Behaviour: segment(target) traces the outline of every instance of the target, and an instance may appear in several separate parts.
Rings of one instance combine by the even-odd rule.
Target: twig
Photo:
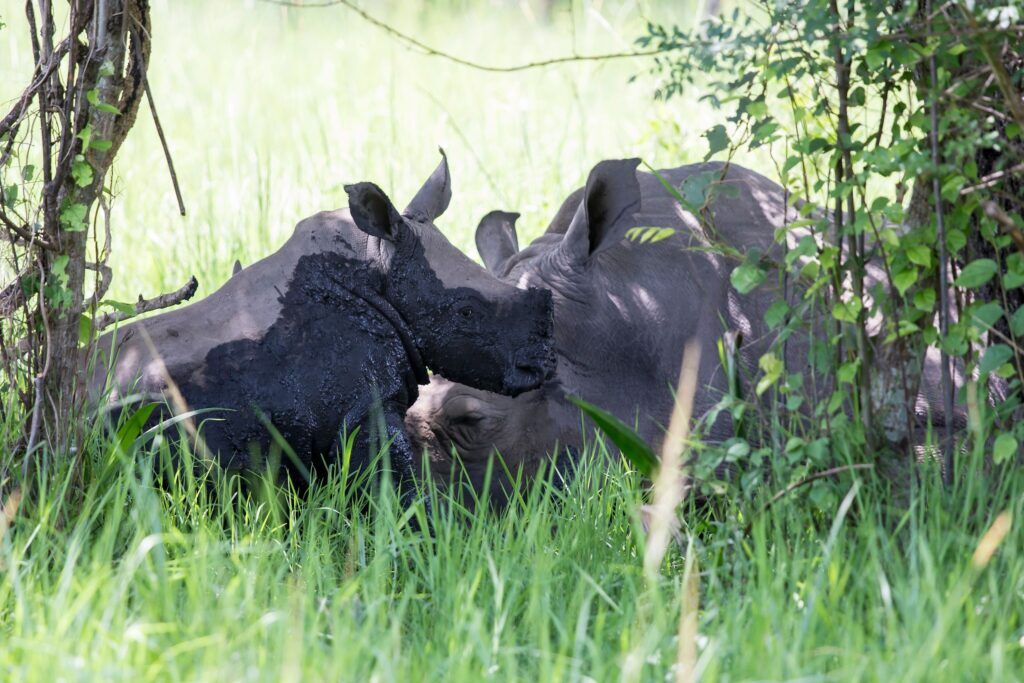
[[[565,63],[655,56],[662,53],[661,49],[588,55],[574,55],[534,61],[511,66],[496,66],[477,63],[434,48],[395,28],[368,13],[349,0],[324,0],[323,2],[307,3],[294,0],[261,0],[266,3],[285,7],[304,8],[323,8],[340,5],[354,12],[369,23],[375,26],[409,46],[416,48],[428,55],[442,58],[457,64],[482,71],[504,73],[515,72]]]
[[[98,263],[86,263],[84,267],[97,273],[97,282],[94,291],[89,300],[87,307],[92,308],[98,306],[102,298],[106,294],[112,282],[112,269],[104,262]]]
[[[99,331],[115,323],[123,321],[145,313],[173,306],[189,299],[194,295],[198,287],[198,282],[193,275],[186,284],[178,290],[149,299],[144,299],[141,295],[135,305],[132,314],[119,311],[104,314],[94,320],[94,330]]]
[[[44,328],[46,353],[43,367],[33,380],[34,388],[34,400],[29,437],[22,463],[22,482],[27,484],[29,469],[29,464],[38,438],[44,394],[44,382],[50,370],[52,351],[50,326],[46,309],[45,297],[43,293],[45,289],[45,269],[40,266],[39,271],[40,282],[39,287],[38,305]]]
[[[0,221],[2,221],[5,227],[19,238],[29,243],[29,246],[36,245],[44,249],[51,251],[55,251],[58,249],[41,235],[35,234],[30,231],[27,226],[20,226],[15,223],[4,213],[0,212]]]
[[[938,134],[939,125],[938,106],[938,78],[936,57],[934,53],[929,56],[930,122],[929,134],[933,169],[932,184],[932,193],[935,206],[936,231],[939,250],[939,289],[940,307],[939,318],[941,339],[945,340],[949,330],[950,316],[948,296],[949,282],[946,237],[940,174],[940,156]],[[946,415],[952,415],[955,400],[949,356],[944,345],[940,344],[941,384],[944,410]],[[948,486],[952,485],[954,478],[954,447],[952,427],[952,420],[947,420],[944,428],[943,481]],[[926,0],[926,11],[930,11],[930,1]],[[928,29],[931,30],[931,20],[928,19]]]
[[[144,70],[143,83],[146,97],[159,139],[162,146],[172,183],[180,214],[182,216],[186,216],[186,211],[171,154],[162,126],[160,122],[151,91],[146,70]]]
[[[1024,163],[1020,163],[1003,170],[995,172],[981,178],[978,184],[961,189],[960,194],[966,195],[980,189],[984,189],[993,186],[1009,175],[1024,171]]]
[[[23,279],[27,272],[22,272],[16,276],[14,280],[0,291],[0,317],[6,318],[14,314],[15,310],[25,301],[24,292]]]
[[[27,110],[32,99],[40,88],[53,74],[60,65],[69,46],[71,39],[65,39],[58,46],[45,68],[41,70],[36,79],[27,87],[11,110],[0,121],[0,136],[10,132],[11,128],[22,118]]]
[[[817,472],[789,485],[785,488],[775,494],[756,514],[748,523],[745,529],[745,534],[749,534],[755,518],[763,514],[773,505],[787,495],[799,488],[818,480],[851,471],[873,469],[875,465],[866,463],[840,466]]]
[[[1024,256],[1024,234],[1009,215],[993,201],[986,201],[983,206],[986,215],[994,220],[999,224],[1003,231],[1011,237],[1020,253]]]

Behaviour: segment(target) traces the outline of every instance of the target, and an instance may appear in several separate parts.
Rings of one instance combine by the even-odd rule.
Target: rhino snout
[[[534,347],[519,350],[513,354],[512,360],[509,364],[509,369],[504,378],[504,388],[507,395],[516,396],[524,392],[538,388],[546,381],[553,377],[555,369],[555,357],[552,349],[547,344],[541,344]]]

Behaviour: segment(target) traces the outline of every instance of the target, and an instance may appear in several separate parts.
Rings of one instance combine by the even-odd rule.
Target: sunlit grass
[[[0,545],[1,669],[13,680],[522,680],[671,680],[685,559],[674,548],[654,584],[643,574],[643,536],[636,518],[641,480],[600,453],[590,453],[566,491],[543,485],[503,515],[466,513],[434,491],[432,508],[403,511],[386,483],[355,492],[334,474],[300,497],[256,476],[245,485],[215,473],[198,479],[173,475],[156,486],[153,454],[121,453],[100,441],[91,444],[80,508],[62,508],[61,478],[42,483],[38,499],[24,504]],[[971,564],[977,546],[1000,510],[1022,519],[1021,474],[998,481],[979,479],[957,491],[944,491],[936,477],[925,477],[911,510],[891,505],[885,483],[867,478],[842,480],[848,506],[821,518],[796,496],[752,518],[749,536],[737,521],[753,512],[724,502],[711,513],[688,507],[687,517],[701,569],[696,663],[705,680],[1021,680],[1024,662],[1024,534],[1015,520],[985,567]],[[411,529],[413,515],[430,534]]]

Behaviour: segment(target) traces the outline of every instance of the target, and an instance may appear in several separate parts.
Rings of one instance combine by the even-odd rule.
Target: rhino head
[[[401,214],[377,185],[367,182],[346,186],[352,219],[357,227],[368,235],[367,256],[375,260],[384,276],[383,294],[409,327],[415,344],[428,368],[448,379],[511,397],[537,387],[553,375],[556,360],[552,346],[553,306],[550,292],[537,288],[520,289],[497,278],[453,246],[433,223],[447,208],[452,193],[447,163],[445,158]]]
[[[614,299],[615,292],[629,291],[634,272],[616,265],[616,252],[640,207],[640,193],[636,177],[637,159],[602,161],[591,172],[582,195],[575,197],[563,232],[549,231],[520,252],[515,229],[517,214],[500,211],[489,212],[481,221],[476,234],[477,249],[490,272],[522,289],[537,287],[553,294],[558,377],[536,390],[511,398],[444,380],[432,380],[406,415],[406,428],[415,444],[427,451],[432,477],[442,487],[453,481],[469,485],[478,492],[489,478],[491,503],[503,504],[516,475],[528,481],[557,446],[576,448],[583,442],[579,410],[565,399],[565,392],[578,393],[579,383],[610,374],[646,376],[642,366],[650,349],[638,342],[636,330],[647,310],[629,311],[631,304],[644,309],[647,302],[640,296],[633,304]],[[608,392],[613,395],[617,389],[609,382]]]

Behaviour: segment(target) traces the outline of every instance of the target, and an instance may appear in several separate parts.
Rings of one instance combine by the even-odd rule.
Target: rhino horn
[[[443,149],[439,148],[442,158],[440,163],[407,206],[403,213],[407,217],[431,223],[447,209],[452,196],[450,175],[446,156]]]

